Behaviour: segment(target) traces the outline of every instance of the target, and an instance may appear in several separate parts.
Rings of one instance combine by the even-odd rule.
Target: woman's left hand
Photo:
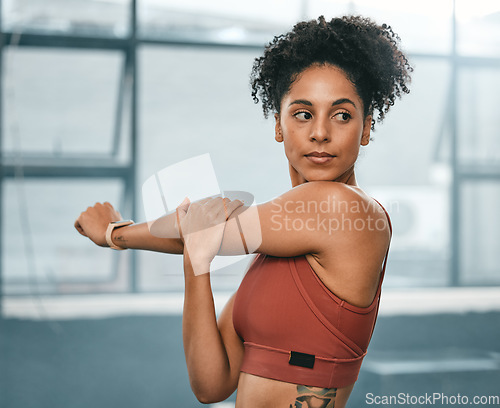
[[[232,201],[227,198],[215,197],[211,197],[195,202],[191,203],[186,198],[177,209],[177,216],[181,238],[184,243],[184,255],[189,257],[195,275],[198,275],[209,272],[209,266],[214,257],[219,251],[224,233],[225,223],[233,211],[244,204],[239,200]]]

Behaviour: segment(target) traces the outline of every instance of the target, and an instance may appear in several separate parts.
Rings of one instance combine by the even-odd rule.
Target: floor
[[[142,298],[78,297],[54,299],[7,298],[3,304],[4,317],[0,322],[0,407],[5,408],[55,408],[106,407],[137,408],[176,407],[187,408],[200,406],[190,390],[183,354],[179,308],[182,297],[155,296]],[[384,293],[384,303],[360,377],[351,397],[350,406],[354,408],[369,406],[370,398],[402,394],[414,397],[427,393],[451,397],[458,393],[483,396],[497,395],[500,378],[500,309],[495,299],[500,298],[494,290],[470,289],[445,293],[437,291]],[[226,293],[215,297],[219,310],[227,297]],[[215,406],[219,408],[231,408],[234,395],[229,401]],[[377,406],[398,407],[397,403]]]

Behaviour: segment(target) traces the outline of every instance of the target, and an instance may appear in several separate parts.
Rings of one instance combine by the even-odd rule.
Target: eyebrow
[[[339,105],[344,103],[348,103],[354,106],[354,108],[357,108],[355,103],[351,100],[347,98],[341,98],[334,101],[333,101],[331,106],[334,106]],[[308,106],[312,106],[312,104],[310,101],[302,99],[298,99],[298,100],[293,101],[288,105],[291,106],[295,104],[300,104]]]

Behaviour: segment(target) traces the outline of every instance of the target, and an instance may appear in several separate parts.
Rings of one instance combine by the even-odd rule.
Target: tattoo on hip
[[[321,388],[298,385],[297,388],[297,392],[298,394],[293,404],[289,404],[289,408],[334,408],[337,388]]]

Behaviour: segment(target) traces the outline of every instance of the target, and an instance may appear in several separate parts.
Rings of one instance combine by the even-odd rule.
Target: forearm
[[[176,225],[176,214],[172,213],[149,223],[135,224],[120,228],[114,230],[111,237],[113,242],[120,247],[132,249],[138,249],[175,254],[182,254],[185,246],[179,236],[178,229]],[[219,250],[218,255],[240,255],[254,252],[260,244],[260,227],[256,208],[241,207],[232,213],[225,226],[223,239]]]
[[[155,236],[150,233],[147,223],[141,223],[119,228],[114,230],[111,237],[113,242],[120,247],[131,249],[137,249],[176,254],[182,254],[184,246],[182,241],[178,238],[160,238]]]
[[[217,324],[214,304],[210,282],[210,274],[206,273],[195,277],[187,252],[184,257],[185,287],[185,293],[183,319],[183,338],[186,360],[191,386],[195,394],[200,401],[205,403],[221,401],[231,395],[236,387],[231,380],[231,369],[227,353]],[[210,265],[206,264],[207,273]]]
[[[132,249],[148,250],[152,251],[175,254],[182,254],[184,250],[184,245],[182,241],[178,236],[178,231],[175,224],[175,212],[159,219],[148,225],[148,223],[141,223],[115,229],[111,236],[112,242],[123,248]],[[223,241],[219,255],[237,255],[244,254],[245,250],[242,243],[241,236],[234,220],[227,221],[227,223]]]

